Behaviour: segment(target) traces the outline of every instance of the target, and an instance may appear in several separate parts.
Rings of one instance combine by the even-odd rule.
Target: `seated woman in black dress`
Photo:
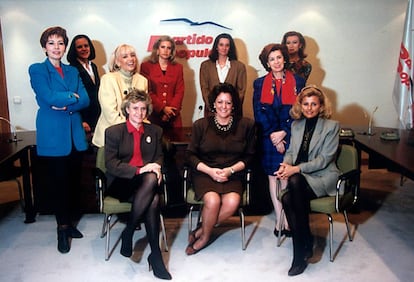
[[[171,276],[166,269],[162,259],[161,251],[159,245],[160,216],[158,188],[161,181],[161,166],[163,162],[162,142],[162,130],[159,126],[143,122],[152,111],[150,96],[143,91],[134,89],[127,94],[122,104],[121,109],[126,118],[126,122],[108,127],[105,132],[105,163],[107,170],[108,189],[107,194],[126,202],[132,202],[132,209],[126,227],[122,233],[121,255],[128,257],[132,256],[132,242],[133,234],[140,221],[144,221],[151,252],[148,258],[148,264],[152,266],[154,275],[159,278],[171,280]]]
[[[188,246],[185,251],[188,256],[196,253],[208,244],[214,226],[225,220],[234,214],[239,205],[243,188],[242,182],[243,172],[253,158],[255,146],[255,129],[253,120],[238,117],[235,113],[239,113],[240,102],[237,90],[231,84],[223,83],[215,86],[209,96],[209,107],[213,109],[214,115],[197,120],[193,125],[191,142],[186,152],[187,161],[192,170],[192,179],[197,199],[203,199],[204,205],[202,212],[202,224],[197,229],[190,233]]]
[[[314,86],[308,86],[303,88],[290,112],[291,116],[296,120],[292,123],[290,146],[285,154],[284,159],[275,175],[282,181],[287,181],[287,191],[281,199],[292,234],[293,244],[293,263],[287,275],[292,276],[301,274],[307,266],[307,259],[313,256],[313,239],[309,225],[310,200],[327,195],[333,196],[336,192],[336,183],[339,173],[335,162],[339,141],[339,123],[329,119],[332,111],[328,100],[321,90]]]

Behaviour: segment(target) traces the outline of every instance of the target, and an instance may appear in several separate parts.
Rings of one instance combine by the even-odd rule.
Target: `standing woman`
[[[151,96],[153,107],[153,111],[149,118],[151,122],[161,126],[165,129],[172,128],[182,127],[181,111],[184,94],[183,66],[175,61],[175,56],[176,48],[174,40],[168,36],[162,36],[154,43],[151,55],[149,60],[141,64],[141,74],[145,76],[149,82],[149,92]]]
[[[65,29],[58,26],[46,29],[40,37],[40,44],[47,57],[44,62],[32,64],[29,68],[30,82],[36,96],[36,100],[39,107],[36,119],[36,148],[40,161],[46,165],[46,171],[42,173],[42,177],[46,178],[48,190],[51,194],[52,204],[56,219],[57,227],[58,250],[62,253],[70,252],[70,245],[69,238],[83,238],[82,234],[72,223],[80,213],[78,203],[80,195],[79,191],[82,156],[82,152],[88,148],[85,132],[82,126],[81,110],[89,106],[89,98],[76,68],[60,63],[68,44],[68,39]]]
[[[89,107],[81,111],[81,113],[83,120],[83,126],[87,134],[92,134],[95,128],[100,112],[100,108],[98,100],[98,92],[100,83],[100,79],[97,67],[92,61],[96,58],[95,49],[90,38],[86,35],[81,34],[74,37],[72,41],[67,55],[67,59],[71,66],[73,66],[77,68],[83,83],[89,96],[90,102]]]
[[[254,155],[256,141],[254,121],[247,118],[240,117],[235,114],[240,106],[239,96],[236,89],[230,84],[225,83],[215,86],[209,96],[209,104],[215,114],[198,120],[193,124],[191,142],[186,151],[186,158],[191,170],[195,193],[198,200],[203,199],[203,204],[201,225],[189,234],[189,244],[186,249],[186,255],[194,255],[208,244],[214,226],[221,223],[234,214],[239,205],[243,191],[243,172],[250,164]]]
[[[307,259],[313,256],[313,239],[309,225],[310,200],[327,195],[334,196],[336,192],[336,183],[339,173],[335,162],[339,141],[339,123],[329,119],[332,113],[331,106],[327,98],[321,90],[314,86],[308,86],[303,88],[291,110],[291,116],[296,120],[292,123],[291,138],[291,143],[278,170],[275,174],[278,179],[287,182],[287,192],[283,195],[282,202],[292,233],[293,245],[293,260],[288,275],[293,276],[301,273],[307,268]]]
[[[254,82],[253,107],[255,120],[258,125],[261,136],[262,146],[262,162],[265,172],[268,176],[270,196],[273,204],[276,216],[274,234],[278,235],[279,218],[282,208],[281,204],[277,197],[279,182],[274,174],[282,160],[286,149],[289,145],[290,136],[291,118],[288,113],[291,107],[295,102],[298,93],[304,86],[304,79],[297,75],[286,69],[289,58],[286,46],[281,44],[269,44],[263,48],[259,58],[263,66],[269,72],[265,76],[258,78]],[[290,235],[287,224],[286,223],[281,231],[283,235]]]
[[[102,76],[98,95],[99,103],[101,107],[101,113],[99,117],[93,138],[92,143],[98,147],[104,146],[104,136],[106,128],[112,125],[125,122],[125,117],[122,113],[121,108],[122,102],[126,94],[133,88],[147,92],[148,90],[148,84],[147,79],[138,72],[139,67],[137,55],[134,47],[126,44],[120,44],[114,51],[110,59],[109,68],[110,72]]]
[[[132,202],[132,207],[126,227],[122,233],[121,255],[130,257],[133,251],[132,242],[134,232],[140,221],[144,221],[151,253],[148,257],[148,263],[153,268],[153,272],[156,277],[170,280],[171,276],[166,269],[163,261],[159,244],[160,217],[159,198],[157,189],[161,181],[161,167],[163,160],[163,154],[161,145],[162,129],[156,125],[143,122],[152,111],[151,99],[147,93],[133,88],[126,96],[122,104],[121,109],[126,118],[126,122],[109,127],[105,133],[105,165],[107,169],[107,175],[108,187],[107,194],[118,199],[123,202]]]
[[[312,65],[304,59],[308,56],[305,54],[306,42],[302,34],[298,32],[294,31],[290,31],[285,33],[282,40],[282,44],[286,45],[288,49],[289,55],[289,64],[288,69],[304,78],[306,83],[312,70]]]
[[[200,67],[200,84],[203,98],[205,105],[204,110],[206,116],[211,114],[212,110],[209,105],[208,97],[213,88],[220,83],[230,83],[235,87],[238,93],[240,102],[240,107],[238,110],[237,115],[242,116],[243,103],[246,90],[246,81],[247,79],[246,68],[244,64],[238,60],[236,47],[233,39],[230,34],[222,33],[215,38],[211,52],[209,56],[209,59],[203,62]]]

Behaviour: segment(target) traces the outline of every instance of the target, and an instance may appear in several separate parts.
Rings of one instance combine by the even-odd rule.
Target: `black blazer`
[[[134,142],[133,135],[129,133],[125,122],[120,124],[114,125],[106,129],[105,134],[105,164],[107,171],[107,182],[109,186],[116,177],[132,179],[137,171],[137,168],[128,164],[131,159],[133,154]],[[143,123],[144,127],[144,133],[141,138],[141,149],[144,165],[148,163],[157,163],[162,166],[163,162],[162,139],[162,128],[153,124]]]
[[[88,123],[92,130],[95,128],[97,121],[101,111],[98,99],[98,92],[100,84],[100,79],[97,67],[92,61],[91,65],[95,78],[95,83],[91,78],[89,74],[77,59],[76,62],[71,65],[77,68],[82,81],[88,94],[90,101],[89,107],[88,107],[81,111],[82,120]]]

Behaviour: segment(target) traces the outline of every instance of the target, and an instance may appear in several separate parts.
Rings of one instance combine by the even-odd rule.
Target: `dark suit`
[[[134,146],[134,139],[132,134],[128,132],[126,122],[108,127],[105,132],[105,163],[107,171],[108,184],[109,186],[116,177],[122,178],[131,179],[136,175],[137,168],[128,164],[132,157]],[[148,163],[157,163],[161,166],[163,162],[162,141],[162,129],[158,126],[153,124],[143,123],[144,127],[144,133],[141,138],[141,152],[144,165]]]
[[[308,161],[300,164],[301,173],[306,179],[308,183],[317,196],[320,197],[326,195],[334,196],[336,192],[335,186],[339,173],[339,171],[335,162],[339,141],[339,123],[336,121],[319,118],[316,125],[309,147],[308,157]],[[302,142],[306,121],[305,119],[293,121],[291,129],[291,140],[290,145],[284,157],[284,162],[292,165],[296,160]]]
[[[100,83],[100,79],[97,67],[92,61],[90,65],[92,69],[93,73],[95,77],[94,82],[86,70],[79,61],[76,60],[74,64],[70,64],[77,68],[80,76],[87,92],[89,96],[90,102],[89,106],[81,111],[81,115],[84,122],[88,123],[88,124],[94,131],[100,112],[100,106],[98,100],[98,92]]]

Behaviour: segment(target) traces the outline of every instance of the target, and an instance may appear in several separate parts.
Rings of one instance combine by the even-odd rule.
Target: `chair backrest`
[[[339,148],[339,152],[336,163],[341,173],[345,173],[359,168],[358,160],[358,156],[356,148],[350,145],[345,144],[341,144]]]
[[[337,165],[342,174],[339,179],[337,185],[337,189],[342,190],[339,192],[342,196],[340,198],[336,197],[335,205],[337,212],[342,211],[348,209],[353,206],[356,202],[359,196],[360,176],[359,160],[358,153],[355,147],[346,144],[342,144],[339,148],[339,153],[337,159]]]
[[[96,159],[96,168],[100,169],[103,173],[106,173],[105,160],[105,151],[104,146],[98,148]]]

